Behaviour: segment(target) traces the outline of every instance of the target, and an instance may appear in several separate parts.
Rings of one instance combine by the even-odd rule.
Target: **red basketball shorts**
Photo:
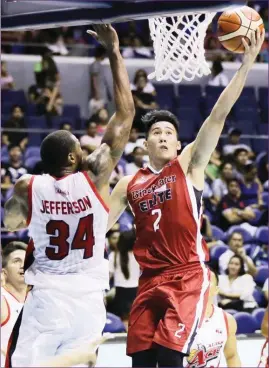
[[[210,273],[206,266],[199,264],[175,271],[171,269],[155,276],[150,276],[142,275],[140,279],[138,293],[131,310],[127,341],[127,354],[131,355],[136,352],[150,349],[156,347],[156,344],[187,354],[188,354],[198,329],[202,322],[207,304],[210,280]]]

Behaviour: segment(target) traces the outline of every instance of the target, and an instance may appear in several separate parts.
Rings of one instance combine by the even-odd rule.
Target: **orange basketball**
[[[227,50],[237,53],[244,53],[244,46],[242,42],[243,36],[250,45],[250,39],[251,33],[257,30],[257,28],[263,29],[264,27],[263,21],[258,12],[247,6],[245,6],[234,10],[222,13],[218,21],[218,39]]]

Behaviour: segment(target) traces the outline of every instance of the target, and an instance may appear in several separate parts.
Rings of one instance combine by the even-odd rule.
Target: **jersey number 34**
[[[72,241],[71,246],[67,240],[70,236],[70,232],[69,225],[65,221],[61,220],[51,220],[47,223],[46,227],[46,231],[48,235],[52,235],[49,238],[51,247],[46,247],[45,253],[50,260],[61,260],[65,258],[69,253],[69,251],[76,249],[83,249],[84,253],[83,258],[85,259],[89,258],[93,256],[93,247],[95,241],[93,231],[93,213],[87,216],[80,219],[74,236]]]

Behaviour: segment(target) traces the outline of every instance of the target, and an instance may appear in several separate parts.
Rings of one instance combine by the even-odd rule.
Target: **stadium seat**
[[[268,244],[268,227],[266,226],[260,226],[262,227],[258,228],[255,234],[255,238],[256,242],[262,245],[263,244]]]
[[[212,248],[211,247],[210,253],[212,261],[213,260],[218,260],[221,255],[227,250],[229,249],[229,247],[225,245],[217,245]]]
[[[45,129],[47,128],[46,119],[44,116],[32,116],[27,118],[27,122],[28,128],[37,129]]]
[[[252,143],[251,144],[253,151],[257,154],[258,154],[267,150],[268,148],[268,139],[265,139],[261,138],[259,139],[252,139]]]
[[[262,121],[266,123],[268,123],[268,88],[266,87],[263,87],[259,88],[259,104],[261,109],[261,113]]]
[[[269,136],[268,135],[268,124],[258,124],[257,127],[258,134],[265,135]]]
[[[186,84],[188,85],[179,85],[178,88],[178,96],[177,101],[179,106],[182,107],[190,107],[199,109],[201,101],[201,89],[200,85],[190,85]]]
[[[71,118],[76,119],[80,118],[80,109],[79,105],[64,105],[63,110],[63,115],[62,113],[63,118],[65,116]]]
[[[265,309],[263,308],[258,308],[252,312],[252,316],[255,318],[256,322],[256,329],[259,330],[261,329],[261,326],[263,318],[265,313]]]
[[[254,317],[248,313],[244,312],[239,312],[234,315],[237,323],[237,334],[243,334],[254,333],[256,329],[256,321]]]
[[[60,129],[62,123],[69,123],[73,129],[77,126],[75,126],[76,119],[72,117],[63,116],[57,117],[59,116],[51,118],[51,122],[53,130],[54,129]]]
[[[34,146],[26,148],[25,154],[24,156],[25,160],[31,157],[39,157],[40,159],[40,147],[37,147]]]
[[[264,283],[268,277],[269,270],[268,265],[266,266],[260,266],[258,269],[258,271],[255,277],[254,276],[254,281],[256,282],[258,286],[262,287],[264,284]]]
[[[256,128],[256,126],[255,121],[243,120],[238,120],[234,125],[237,129],[241,130],[242,134],[246,134],[250,135],[255,134],[257,133]]]
[[[175,99],[174,86],[171,84],[154,84],[154,86],[156,90],[156,101],[161,109],[165,109],[173,112],[175,108]]]
[[[256,124],[260,123],[260,117],[257,108],[249,108],[245,107],[250,105],[247,104],[243,104],[245,105],[235,108],[234,108],[233,112],[233,116],[234,116],[236,120],[248,121],[252,121],[256,122]]]
[[[255,289],[253,293],[253,296],[255,300],[259,306],[260,307],[265,307],[267,304],[267,302],[262,291],[260,289],[256,288]]]
[[[36,164],[36,163],[40,161],[40,157],[34,156],[32,157],[28,157],[25,161],[25,163],[24,163],[26,167],[32,170]]]
[[[258,224],[263,214],[263,211],[261,211],[257,209],[253,209],[254,215],[255,213],[255,218],[249,221],[250,224],[254,226]]]
[[[234,232],[238,232],[242,234],[244,241],[244,243],[252,243],[250,242],[254,239],[253,238],[249,232],[245,229],[240,227],[241,226],[234,226],[230,227],[226,234],[227,238],[228,237]]]
[[[28,146],[40,146],[42,141],[42,138],[41,133],[29,133],[28,138]]]
[[[189,142],[194,139],[196,129],[196,125],[194,120],[192,119],[187,119],[179,118],[178,116],[180,123],[180,140]],[[176,114],[177,116],[179,115],[177,114]]]
[[[37,113],[37,108],[35,104],[29,103],[28,103],[26,107],[26,114],[29,116],[35,116]]]
[[[223,241],[225,237],[225,233],[218,227],[214,225],[211,226],[212,230],[212,234],[214,239],[217,240],[221,240]]]
[[[1,90],[1,101],[5,103],[6,102],[12,103],[13,105],[17,104],[18,105],[25,106],[26,104],[26,98],[23,90],[16,90],[18,91],[10,90]]]
[[[20,240],[28,240],[29,236],[28,235],[28,229],[22,229],[24,230],[20,230],[16,232],[17,235]]]
[[[119,317],[111,313],[107,313],[106,323],[104,328],[103,333],[107,333],[107,332],[111,333],[115,333],[126,332],[125,326]]]

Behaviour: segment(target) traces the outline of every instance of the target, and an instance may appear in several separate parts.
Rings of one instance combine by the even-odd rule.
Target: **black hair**
[[[21,105],[17,104],[14,104],[11,109],[11,113],[13,113],[16,108],[20,108],[24,113],[24,109]]]
[[[210,270],[213,274],[214,272],[214,274],[216,278],[217,286],[219,283],[219,276],[216,270],[216,269],[209,265],[206,266],[210,269]]]
[[[8,145],[8,152],[9,152],[14,148],[20,148],[21,151],[21,148],[19,144],[12,143]]]
[[[40,152],[42,161],[44,165],[44,171],[50,174],[58,174],[61,168],[66,167],[67,163],[68,154],[74,151],[76,143],[72,136],[71,132],[64,130],[58,130],[47,135],[41,144]]]
[[[105,48],[103,46],[99,45],[98,45],[95,50],[95,53],[94,54],[96,58],[100,58],[101,57],[106,56],[107,52]]]
[[[222,72],[223,71],[223,67],[222,64],[220,60],[215,60],[214,62],[213,60],[212,69],[214,71],[214,75],[216,75],[216,76]]]
[[[240,263],[240,267],[239,271],[238,276],[241,276],[245,274],[244,261],[242,257],[238,255],[235,255],[231,257],[228,264],[229,266],[229,264],[233,258],[235,258],[239,259]],[[229,269],[227,268],[228,269],[224,272],[228,275],[229,273]]]
[[[234,157],[236,157],[242,152],[244,152],[249,153],[247,152],[249,151],[244,148],[239,148],[235,150],[234,153]]]
[[[224,161],[224,163],[223,161],[219,167],[219,171],[222,172],[227,164],[231,165],[233,168],[233,163],[229,161]]]
[[[117,247],[119,252],[120,258],[120,262],[121,270],[125,278],[125,279],[129,279],[130,275],[129,266],[129,256],[128,252],[132,250],[135,242],[136,236],[135,231],[133,228],[132,230],[121,233]]]
[[[133,82],[135,85],[137,82],[139,77],[144,76],[146,79],[147,81],[147,75],[146,71],[142,69],[138,69],[135,73],[134,79]]]
[[[239,180],[235,178],[230,178],[232,179],[227,180],[227,188],[232,182],[236,182],[240,187],[240,183]]]
[[[134,154],[138,151],[136,150],[140,150],[139,149],[143,151],[143,148],[138,146],[137,146],[134,148],[132,153]]]
[[[17,250],[22,250],[26,251],[27,247],[27,244],[24,243],[19,241],[13,241],[9,243],[2,249],[2,268],[5,268],[7,265],[9,257],[10,254]]]
[[[254,163],[250,163],[244,166],[244,171],[245,175],[246,173],[250,173],[252,170],[257,168],[255,164]]]
[[[86,128],[88,129],[89,128],[91,124],[96,124],[97,126],[97,123],[93,120],[89,119],[86,123]]]
[[[234,234],[240,234],[244,242],[244,239],[242,233],[239,231],[235,231],[231,233],[228,238],[228,244],[230,242]]]
[[[148,136],[151,126],[156,123],[160,121],[165,121],[171,123],[175,128],[178,134],[179,128],[179,122],[176,116],[172,113],[166,110],[152,110],[142,117],[142,122],[144,123],[145,127],[146,138],[147,140]]]

